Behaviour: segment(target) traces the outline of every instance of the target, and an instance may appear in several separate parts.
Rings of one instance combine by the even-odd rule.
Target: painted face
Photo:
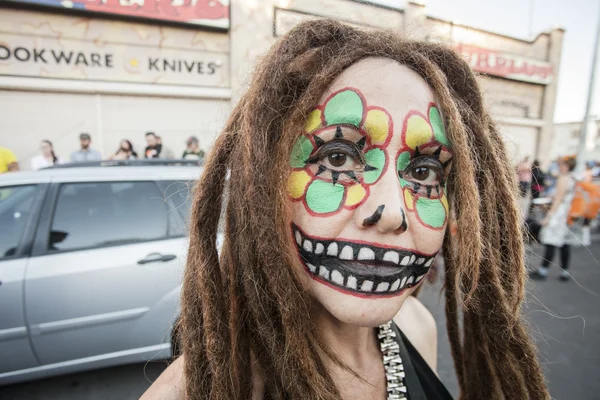
[[[397,312],[405,299],[424,278],[442,244],[448,217],[448,206],[445,183],[452,156],[451,147],[445,135],[443,121],[431,90],[424,80],[407,67],[386,59],[370,58],[356,63],[341,74],[323,96],[320,103],[311,113],[302,134],[297,140],[290,156],[291,173],[287,188],[293,213],[290,231],[297,249],[306,286],[313,297],[339,320],[366,326],[375,326],[391,319]]]

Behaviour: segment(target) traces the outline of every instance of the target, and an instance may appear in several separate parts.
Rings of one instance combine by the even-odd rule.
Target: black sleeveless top
[[[405,373],[405,385],[408,391],[407,400],[452,400],[452,397],[443,384],[419,353],[392,320],[392,329],[396,334],[396,338],[399,345],[399,352],[402,360]],[[265,391],[263,399],[268,400],[272,397]]]
[[[407,398],[410,400],[452,400],[452,397],[444,385],[415,348],[397,326],[393,321],[392,328],[396,334],[396,338],[399,345],[400,356],[403,363],[405,374],[405,385],[407,388],[408,394]]]

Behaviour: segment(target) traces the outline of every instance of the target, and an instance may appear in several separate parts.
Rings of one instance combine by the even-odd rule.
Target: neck
[[[329,347],[346,365],[355,370],[360,369],[371,364],[374,358],[380,359],[381,355],[378,342],[373,327],[364,327],[340,321],[335,317],[319,303],[315,301],[312,312],[312,318],[320,332],[325,345]],[[330,360],[324,359],[325,363],[330,366]]]

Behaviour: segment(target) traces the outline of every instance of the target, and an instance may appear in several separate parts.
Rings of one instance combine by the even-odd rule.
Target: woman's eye
[[[328,160],[331,165],[335,167],[343,167],[346,162],[347,158],[345,154],[341,153],[336,153],[328,155]]]
[[[426,167],[420,166],[422,167],[416,167],[410,170],[409,174],[411,179],[427,184],[432,184],[437,183],[438,179],[438,175],[432,168]]]
[[[358,170],[362,167],[362,163],[354,157],[345,153],[339,152],[334,152],[322,157],[321,160],[321,164],[322,164],[329,169],[333,170],[342,171],[351,171]]]

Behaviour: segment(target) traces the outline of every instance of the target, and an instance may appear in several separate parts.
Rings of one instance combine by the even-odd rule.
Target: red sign
[[[186,23],[223,28],[229,28],[229,13],[228,0],[10,0],[19,3],[25,3],[80,10],[127,16]]]
[[[504,78],[509,79],[542,84],[548,84],[552,82],[553,76],[553,68],[552,64],[548,62],[482,48],[471,45],[461,44],[456,46],[456,50],[464,57],[473,70],[483,73]]]

